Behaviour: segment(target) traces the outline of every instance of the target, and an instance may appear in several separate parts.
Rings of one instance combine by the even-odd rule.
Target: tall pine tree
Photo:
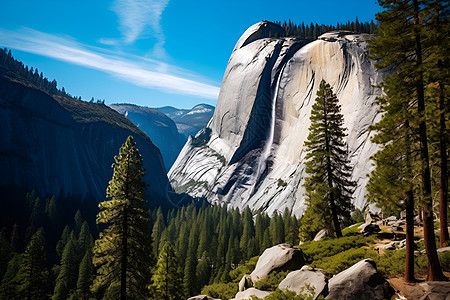
[[[144,198],[146,185],[143,181],[144,172],[142,160],[133,137],[129,136],[113,162],[113,176],[107,188],[107,199],[99,204],[100,211],[97,217],[97,224],[108,226],[100,234],[100,238],[95,241],[93,262],[97,269],[97,275],[94,281],[93,288],[94,292],[100,292],[108,287],[108,296],[117,299],[142,299],[148,297],[148,291],[147,286],[151,278],[152,254],[149,227],[149,215]]]
[[[18,290],[19,295],[21,295],[21,299],[25,299],[29,300],[34,299],[47,299],[46,292],[46,287],[48,275],[47,263],[45,251],[45,241],[44,232],[41,227],[31,238],[23,256],[21,265],[17,275],[17,282],[19,283]]]
[[[329,84],[322,80],[317,93],[317,97],[311,111],[309,134],[305,145],[308,152],[306,156],[306,173],[310,175],[305,179],[306,201],[308,205],[300,230],[301,236],[305,239],[305,233],[309,232],[311,236],[319,230],[325,228],[335,232],[337,237],[342,237],[340,225],[340,220],[349,219],[352,207],[351,196],[355,183],[350,180],[352,169],[349,164],[347,147],[343,139],[346,135],[343,126],[343,118],[337,98]]]
[[[416,173],[421,180],[420,195],[420,204],[423,214],[424,239],[428,264],[428,280],[444,280],[445,278],[441,270],[436,249],[434,227],[432,197],[432,187],[430,163],[429,140],[430,119],[426,117],[426,111],[430,109],[429,99],[426,99],[425,90],[431,83],[426,71],[429,67],[432,72],[440,73],[445,71],[429,62],[438,61],[430,58],[436,50],[441,48],[442,44],[431,37],[427,32],[436,9],[429,5],[434,1],[406,0],[379,0],[379,4],[386,10],[376,15],[380,24],[377,37],[371,43],[371,51],[373,58],[378,59],[377,68],[394,68],[395,73],[384,81],[385,92],[388,97],[388,105],[392,105],[389,100],[402,101],[404,106],[415,110],[414,118],[407,118],[409,126],[417,128],[419,158],[412,157],[414,164],[420,167]],[[399,89],[408,91],[401,100],[396,97]],[[437,75],[438,80],[446,77]],[[447,49],[444,56],[448,57],[448,49]],[[394,76],[396,80],[388,80]]]
[[[183,294],[181,289],[182,283],[182,277],[181,273],[179,269],[179,264],[173,247],[170,242],[166,242],[159,256],[157,263],[155,272],[153,276],[152,276],[155,293],[155,299],[167,300],[171,300],[182,299]]]

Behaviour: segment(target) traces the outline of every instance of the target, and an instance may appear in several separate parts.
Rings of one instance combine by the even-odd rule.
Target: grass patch
[[[204,286],[201,292],[201,294],[206,295],[208,295],[214,298],[218,298],[224,300],[230,299],[234,298],[234,297],[238,291],[238,284],[236,283],[216,283],[210,285]]]

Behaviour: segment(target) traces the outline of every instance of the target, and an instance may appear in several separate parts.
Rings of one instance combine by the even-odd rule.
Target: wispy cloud
[[[78,65],[102,71],[127,81],[136,85],[152,89],[158,89],[167,92],[192,95],[210,99],[217,99],[219,88],[211,84],[200,81],[195,75],[188,71],[166,64],[162,64],[156,61],[142,57],[130,56],[125,57],[110,53],[103,49],[90,47],[79,43],[69,37],[59,37],[24,27],[23,29],[12,31],[0,29],[0,44],[7,47],[56,59]]]
[[[119,29],[123,36],[123,42],[126,44],[131,44],[145,34],[149,33],[158,40],[154,47],[152,55],[156,57],[165,57],[165,51],[164,47],[165,41],[165,37],[160,23],[162,14],[169,2],[169,0],[116,0],[111,9],[118,15]],[[100,41],[106,44],[110,44],[116,42],[112,39],[101,39]]]

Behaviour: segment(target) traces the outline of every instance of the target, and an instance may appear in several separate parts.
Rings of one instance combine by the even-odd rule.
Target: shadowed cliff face
[[[225,72],[215,112],[205,131],[187,142],[168,174],[174,188],[185,190],[192,195],[206,197],[209,201],[226,203],[241,208],[247,205],[255,209],[261,209],[271,213],[275,210],[283,211],[287,207],[299,216],[304,210],[303,192],[305,151],[303,146],[308,134],[310,112],[321,80],[325,79],[330,84],[340,100],[348,134],[347,142],[350,150],[350,159],[354,167],[353,178],[358,184],[354,194],[354,204],[360,208],[364,203],[366,176],[371,170],[370,156],[376,152],[376,146],[371,143],[367,128],[378,119],[376,100],[381,91],[372,87],[383,77],[374,70],[373,62],[368,59],[367,44],[364,36],[341,32],[327,33],[312,43],[292,38],[273,38],[265,33],[269,27],[272,32],[277,30],[275,24],[261,22],[250,27],[239,40],[232,54]],[[210,132],[205,139],[205,132]]]
[[[107,184],[111,178],[113,159],[128,136],[133,135],[143,159],[146,172],[145,180],[148,185],[147,194],[152,204],[163,203],[169,200],[168,194],[171,190],[166,175],[159,149],[143,133],[124,117],[104,105],[57,97],[54,98],[41,91],[0,76],[0,188],[16,187],[29,191],[33,189],[42,195],[77,195],[83,197],[94,197],[98,202],[105,198]]]
[[[166,170],[169,170],[177,157],[186,140],[177,130],[176,124],[168,117],[155,109],[135,105],[123,104],[114,104],[109,106],[130,120],[149,137],[150,137],[153,143],[160,149]]]

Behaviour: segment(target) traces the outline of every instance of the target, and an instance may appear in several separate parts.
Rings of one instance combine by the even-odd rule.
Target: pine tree
[[[157,262],[156,269],[152,278],[155,291],[155,299],[169,300],[182,299],[182,292],[180,288],[182,285],[182,276],[179,271],[179,266],[175,252],[173,247],[170,242],[166,242],[160,253],[159,257]]]
[[[66,225],[62,233],[61,237],[56,246],[56,251],[59,257],[61,258],[65,247],[70,237],[70,229],[68,225]]]
[[[196,275],[197,259],[197,235],[195,230],[193,229],[190,233],[186,260],[184,270],[183,284],[184,294],[185,297],[188,298],[192,296],[196,293],[197,289],[197,283],[195,275]]]
[[[82,260],[80,264],[79,269],[77,284],[77,295],[80,299],[84,300],[90,298],[90,287],[92,283],[93,276],[92,253],[92,249],[87,249]]]
[[[56,280],[54,291],[52,298],[54,300],[62,299],[67,299],[69,296],[76,288],[78,273],[78,255],[76,245],[76,240],[73,234],[65,246],[62,256],[61,265],[58,276]]]
[[[46,288],[48,273],[45,249],[45,241],[44,232],[41,227],[32,237],[22,257],[22,262],[17,274],[18,292],[22,299],[46,299]]]
[[[152,233],[152,237],[154,244],[154,252],[157,258],[159,255],[159,247],[162,234],[166,226],[165,225],[164,217],[162,211],[161,207],[159,207],[157,211],[157,218],[153,227]]]
[[[93,243],[93,238],[88,225],[87,221],[84,221],[81,226],[81,228],[79,236],[77,242],[77,249],[79,253],[79,254],[84,255],[85,253],[88,249],[92,249]],[[81,256],[80,259],[81,261]]]
[[[433,43],[433,38],[427,33],[433,14],[433,10],[430,6],[431,1],[410,0],[406,1],[394,0],[379,0],[379,4],[386,10],[376,15],[380,25],[378,31],[378,37],[371,42],[371,49],[372,57],[378,60],[377,67],[382,68],[390,67],[395,69],[395,73],[384,81],[384,86],[389,100],[399,100],[390,94],[398,95],[398,90],[410,90],[403,99],[403,105],[416,110],[414,118],[408,118],[409,125],[417,129],[419,145],[419,158],[412,157],[414,165],[420,166],[416,175],[421,179],[420,204],[423,214],[424,239],[428,265],[428,280],[446,280],[441,270],[435,244],[434,225],[432,203],[432,189],[429,146],[429,138],[430,120],[426,118],[426,111],[430,109],[430,104],[425,94],[425,90],[430,83],[424,70],[430,67],[432,73],[446,72],[427,63],[434,52],[433,46],[441,48],[439,44]],[[388,80],[394,76],[397,80]]]
[[[149,215],[148,210],[145,206],[145,184],[143,180],[144,173],[142,160],[133,138],[130,136],[120,149],[119,155],[115,156],[113,176],[107,188],[107,199],[99,204],[100,212],[97,216],[97,223],[108,225],[100,234],[99,239],[95,241],[93,262],[97,269],[97,275],[94,280],[93,291],[98,292],[109,286],[107,296],[118,299],[140,299],[148,297],[148,291],[146,287],[151,278],[152,254],[149,227]]]
[[[329,84],[322,80],[311,113],[308,140],[304,143],[308,152],[306,156],[306,173],[310,175],[305,179],[306,201],[308,205],[305,215],[309,221],[316,220],[315,225],[321,225],[316,228],[307,228],[309,222],[302,221],[301,232],[314,231],[320,227],[335,231],[336,237],[342,237],[340,226],[340,219],[349,219],[352,207],[351,196],[355,183],[350,180],[351,174],[351,168],[348,161],[348,152],[346,144],[343,139],[346,135],[343,126],[343,118],[338,101]]]
[[[2,279],[0,287],[0,299],[19,299],[21,298],[18,292],[19,283],[18,280],[18,271],[21,265],[22,261],[22,255],[14,253],[8,263],[6,271]]]

